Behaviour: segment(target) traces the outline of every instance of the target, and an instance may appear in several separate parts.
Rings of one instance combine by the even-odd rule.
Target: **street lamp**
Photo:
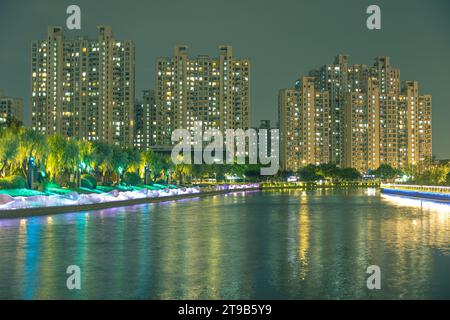
[[[33,172],[35,165],[35,158],[31,155],[29,156],[28,165],[28,176],[27,174],[28,181],[28,185],[30,189],[33,189]]]
[[[122,174],[124,170],[122,166],[119,166],[118,168],[119,178],[118,176],[119,180],[119,184],[120,186],[122,175]]]
[[[86,164],[84,162],[80,162],[78,166],[77,177],[77,183],[79,189],[81,186],[81,174],[86,168]]]
[[[148,165],[146,164],[144,168],[144,185],[147,185],[148,181]]]

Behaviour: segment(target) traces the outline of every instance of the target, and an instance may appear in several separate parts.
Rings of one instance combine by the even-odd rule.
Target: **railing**
[[[277,181],[273,182],[265,182],[261,183],[262,189],[283,188],[315,189],[318,188],[351,188],[355,187],[362,188],[378,188],[380,184],[378,181],[349,181],[333,182],[327,181],[307,182],[303,181],[299,182],[292,182]]]
[[[404,190],[411,191],[428,192],[433,193],[450,194],[450,187],[442,186],[431,186],[413,185],[391,184],[382,184],[381,187],[383,189],[389,189]]]

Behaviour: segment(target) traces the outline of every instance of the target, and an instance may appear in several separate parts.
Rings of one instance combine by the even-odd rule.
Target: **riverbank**
[[[156,203],[186,199],[219,195],[230,193],[248,191],[294,189],[304,190],[327,189],[366,188],[379,188],[378,182],[342,182],[338,183],[324,182],[272,182],[270,183],[238,184],[234,185],[214,185],[198,188],[167,189],[163,191],[153,191],[145,189],[137,191],[131,191],[119,192],[117,189],[107,193],[95,194],[79,194],[75,192],[70,192],[63,195],[40,195],[32,197],[13,197],[3,196],[2,203],[9,203],[5,205],[0,205],[0,219],[23,218],[34,216],[42,216],[76,212],[107,209],[117,207],[123,207],[151,203]]]
[[[43,216],[85,211],[98,210],[120,207],[124,207],[143,204],[167,202],[171,201],[212,196],[245,191],[259,191],[261,187],[248,187],[250,188],[215,190],[196,193],[184,194],[170,196],[149,198],[141,198],[97,203],[93,203],[77,205],[56,206],[40,207],[27,208],[10,210],[0,210],[0,219],[25,218],[35,216]]]
[[[326,181],[322,182],[273,182],[261,183],[261,190],[286,189],[301,189],[305,190],[326,189],[336,189],[359,188],[380,188],[380,183],[376,181],[367,181],[359,182],[361,181],[341,182],[331,182]]]
[[[450,187],[438,186],[429,186],[407,185],[385,184],[380,186],[382,194],[388,194],[402,196],[410,198],[428,200],[446,203],[450,204]]]

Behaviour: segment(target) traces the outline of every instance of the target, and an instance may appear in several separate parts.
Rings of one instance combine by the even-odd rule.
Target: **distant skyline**
[[[25,124],[30,125],[30,55],[31,41],[46,38],[48,26],[58,25],[65,27],[66,7],[72,4],[80,5],[82,13],[82,31],[63,30],[67,37],[87,36],[97,37],[96,25],[104,24],[111,25],[116,39],[133,40],[136,46],[136,98],[141,97],[143,90],[155,88],[155,61],[157,57],[172,55],[173,47],[177,44],[187,44],[191,56],[202,54],[216,55],[218,46],[222,44],[232,45],[234,56],[250,58],[252,62],[252,124],[257,125],[261,119],[270,119],[273,124],[277,121],[277,93],[279,89],[291,87],[294,81],[311,69],[333,61],[335,55],[341,53],[350,54],[350,63],[372,64],[376,56],[385,55],[391,57],[391,64],[402,71],[401,80],[419,80],[421,93],[433,94],[434,153],[438,159],[450,158],[450,127],[447,123],[450,119],[450,43],[448,39],[450,31],[450,1],[443,0],[422,1],[418,0],[378,1],[354,0],[339,1],[311,0],[307,1],[283,0],[264,3],[257,1],[176,0],[171,2],[159,0],[145,2],[133,0],[125,1],[56,1],[46,0],[37,2],[4,0],[0,3],[0,26],[2,43],[0,53],[0,88],[6,95],[24,98]],[[382,15],[382,31],[371,31],[366,28],[366,8],[372,4],[380,5]]]

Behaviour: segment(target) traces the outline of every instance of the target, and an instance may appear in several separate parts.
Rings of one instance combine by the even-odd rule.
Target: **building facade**
[[[279,128],[271,126],[271,120],[260,120],[260,125],[257,127],[253,127],[254,133],[253,139],[252,141],[255,148],[254,150],[256,150],[264,152],[268,155],[272,155],[279,154],[278,151],[280,150],[275,150],[276,146],[272,144],[272,139],[276,139],[276,137],[272,135],[272,130],[279,130]],[[265,134],[266,144],[259,145],[259,139],[263,139],[263,131]]]
[[[348,55],[338,55],[333,63],[310,71],[309,76],[297,81],[295,88],[281,90],[279,94],[279,114],[281,138],[281,147],[280,151],[281,165],[284,170],[295,171],[304,165],[330,162],[342,167],[353,167],[362,172],[376,169],[382,164],[388,164],[396,168],[403,168],[432,160],[432,95],[420,95],[418,81],[407,81],[402,85],[400,77],[400,70],[391,66],[389,57],[377,57],[373,66],[361,64],[349,64]],[[319,101],[311,101],[314,95]]]
[[[250,59],[234,58],[231,46],[219,46],[219,57],[212,57],[201,55],[195,58],[189,58],[187,46],[179,45],[174,48],[173,56],[158,58],[156,64],[156,117],[155,140],[151,142],[160,147],[167,147],[172,145],[171,140],[172,131],[176,129],[187,129],[194,131],[198,123],[202,123],[203,129],[217,129],[223,132],[227,129],[248,129],[250,125],[251,102],[250,97]]]
[[[155,130],[157,127],[156,114],[155,90],[145,90],[143,93],[142,101],[136,101],[134,112],[134,146],[142,150],[150,150],[150,147],[156,145],[156,134]]]
[[[19,98],[16,98],[5,96],[0,89],[0,126],[4,126],[9,122],[23,123],[23,100]]]
[[[279,92],[279,104],[280,142],[280,163],[285,170],[291,171],[295,171],[308,164],[328,163],[330,160],[330,132],[329,127],[331,118],[330,113],[329,92],[318,90],[315,86],[315,77],[304,77],[297,81],[295,89],[284,89]]]
[[[380,99],[379,90],[379,81],[375,78],[368,79],[367,88],[364,92],[347,92],[345,98],[345,105],[343,113],[344,117],[344,121],[342,125],[344,129],[343,141],[344,151],[343,157],[344,161],[344,167],[348,167],[355,168],[361,172],[365,172],[368,168],[375,169],[380,166],[380,108],[379,103]]]
[[[47,135],[60,134],[66,137],[74,137],[91,141],[98,140],[123,146],[130,146],[133,142],[133,122],[135,79],[135,60],[134,45],[132,41],[119,41],[113,37],[112,28],[108,26],[98,26],[99,35],[97,39],[77,38],[65,38],[62,27],[49,27],[47,39],[32,42],[31,62],[32,74],[31,80],[32,100],[32,129]]]

